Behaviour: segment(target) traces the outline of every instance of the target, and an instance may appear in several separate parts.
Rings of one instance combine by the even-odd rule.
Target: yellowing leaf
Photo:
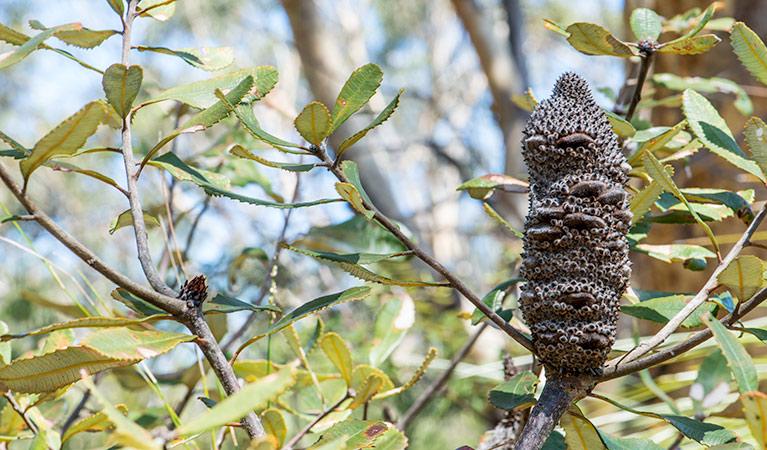
[[[750,73],[758,80],[767,86],[767,48],[764,43],[757,34],[742,22],[736,22],[730,32],[731,44],[736,55]]]
[[[658,49],[658,52],[672,54],[697,54],[702,53],[710,49],[722,40],[715,35],[710,34],[706,35],[693,37],[671,44],[665,45]]]
[[[350,419],[336,424],[323,434],[321,439],[307,450],[318,450],[325,444],[340,438],[344,439],[346,444],[345,448],[354,449],[371,448],[377,438],[382,436],[390,427],[384,422],[380,421],[363,421]]]
[[[764,262],[755,256],[749,255],[740,255],[727,266],[718,276],[718,282],[725,285],[742,303],[751,297],[760,289],[764,282],[764,278],[765,266]]]
[[[579,22],[567,27],[566,31],[571,36],[566,39],[575,49],[583,53],[591,55],[609,55],[623,57],[637,56],[633,49],[619,40],[608,31],[598,25],[589,23]]]
[[[767,175],[767,126],[759,117],[752,117],[747,122],[744,131],[745,138],[753,156],[763,173]]]
[[[274,440],[276,444],[276,448],[281,448],[287,435],[287,427],[282,413],[276,409],[272,408],[265,411],[261,414],[261,422],[266,432],[268,437]]]
[[[656,181],[652,181],[639,192],[632,196],[629,202],[631,211],[635,221],[639,221],[643,217],[649,212],[651,207],[665,190],[665,188]]]
[[[745,417],[753,437],[759,444],[759,448],[765,448],[767,445],[767,395],[761,392],[747,392],[741,395],[740,399],[744,407],[744,411]]]
[[[356,392],[356,394],[353,398],[352,401],[348,407],[350,409],[354,409],[370,401],[373,397],[376,394],[383,388],[385,380],[378,375],[372,373],[365,381]]]
[[[61,123],[36,143],[29,157],[21,161],[21,169],[26,183],[33,171],[55,156],[62,155],[71,155],[83,146],[89,137],[95,133],[99,125],[103,123],[108,117],[108,109],[103,101],[94,101],[89,103],[73,115]]]
[[[335,184],[337,192],[345,200],[356,210],[365,216],[369,220],[373,218],[375,212],[366,208],[363,204],[360,194],[356,187],[351,184],[339,182]]]
[[[295,128],[304,139],[315,146],[319,146],[322,141],[326,138],[330,129],[330,114],[327,108],[321,102],[311,102],[299,113],[294,122]]]
[[[529,88],[521,95],[517,94],[512,96],[512,102],[520,108],[525,111],[532,112],[539,102],[535,97],[531,89]]]
[[[596,428],[583,415],[580,409],[576,406],[572,405],[570,411],[564,414],[560,420],[560,424],[564,429],[566,433],[565,438],[568,450],[607,450],[602,441]]]
[[[341,337],[337,333],[331,332],[323,336],[319,341],[320,347],[342,376],[348,386],[350,386],[353,367],[351,354],[347,345]]]
[[[110,225],[109,234],[113,234],[117,230],[124,227],[133,226],[133,218],[130,210],[126,210],[115,218]],[[146,223],[154,224],[160,226],[159,222],[156,218],[145,211],[143,211],[144,219]]]

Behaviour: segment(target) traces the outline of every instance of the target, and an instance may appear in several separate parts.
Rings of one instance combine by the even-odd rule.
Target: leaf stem
[[[636,110],[637,105],[641,99],[641,92],[651,65],[654,59],[655,53],[655,48],[651,45],[640,45],[641,59],[639,72],[634,92],[626,114],[625,119],[629,122],[631,121]]]
[[[20,416],[27,426],[34,434],[38,434],[39,431],[36,425],[26,414],[24,410],[18,403],[12,393],[9,391],[4,393],[4,395],[8,401],[14,411]]]
[[[302,437],[308,433],[311,429],[315,425],[341,405],[343,402],[351,397],[350,393],[347,391],[346,395],[342,397],[339,401],[320,414],[313,420],[309,423],[294,436],[288,443],[284,445],[283,449],[292,449],[294,445],[298,443]]]

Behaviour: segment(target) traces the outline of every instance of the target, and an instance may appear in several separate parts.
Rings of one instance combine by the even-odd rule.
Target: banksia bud
[[[187,302],[188,306],[191,307],[201,308],[203,303],[207,297],[207,287],[205,275],[199,275],[190,280],[187,280],[182,287],[179,293],[178,298]]]
[[[620,299],[629,282],[630,267],[626,234],[631,224],[631,213],[624,188],[628,180],[627,173],[630,168],[621,152],[619,142],[604,113],[593,100],[587,82],[575,74],[566,72],[556,83],[552,96],[536,107],[524,130],[523,155],[529,170],[529,212],[526,220],[522,274],[528,281],[522,288],[520,306],[531,332],[536,351],[550,374],[598,374],[614,342]]]

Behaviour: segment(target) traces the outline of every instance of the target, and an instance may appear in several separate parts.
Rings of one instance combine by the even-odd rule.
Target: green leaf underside
[[[231,147],[229,151],[232,155],[245,159],[255,161],[265,166],[271,167],[293,172],[306,172],[316,167],[316,164],[302,164],[283,162],[276,162],[267,160],[247,150],[239,144],[237,144]]]
[[[665,190],[665,189],[661,184],[656,181],[652,181],[639,192],[632,196],[630,200],[630,208],[634,216],[634,221],[637,222],[649,212],[651,207]]]
[[[258,206],[263,206],[284,209],[299,208],[343,201],[340,199],[322,199],[308,202],[284,203],[272,202],[255,198],[221,189],[212,185],[200,185],[208,195],[225,197],[242,202]]]
[[[752,434],[758,443],[760,448],[764,448],[767,444],[767,417],[764,415],[767,410],[767,395],[761,392],[746,392],[740,398],[744,408],[744,415],[748,424]]]
[[[371,292],[371,288],[367,286],[359,286],[345,290],[341,292],[325,296],[312,300],[300,306],[283,316],[276,322],[265,330],[251,339],[251,343],[266,336],[277,332],[283,329],[289,325],[311,314],[316,313],[333,306],[351,301],[360,300],[369,296]]]
[[[178,57],[188,64],[206,71],[215,71],[222,70],[231,65],[234,61],[233,49],[229,47],[219,47],[185,48],[175,50],[162,47],[137,46],[139,51],[149,51]]]
[[[328,134],[331,134],[351,116],[364,106],[375,93],[380,85],[383,78],[383,73],[378,65],[371,63],[358,68],[354,71],[344,85],[338,96],[331,115],[331,124]]]
[[[78,421],[66,430],[62,436],[62,444],[64,443],[73,436],[79,433],[87,431],[102,431],[113,425],[108,416],[105,412],[98,412]],[[127,412],[127,407],[118,404],[117,409],[124,413]]]
[[[668,44],[658,49],[658,52],[670,54],[697,54],[702,53],[710,49],[722,40],[715,35],[709,34],[707,35],[697,36],[680,41],[673,44]]]
[[[687,89],[683,95],[683,110],[691,129],[705,146],[718,155],[737,167],[755,176],[764,182],[767,180],[756,162],[748,158],[739,147],[724,120],[709,101],[693,90]]]
[[[742,22],[736,22],[730,33],[731,45],[738,58],[750,73],[763,84],[767,85],[767,48],[764,43],[757,34]]]
[[[30,38],[11,29],[12,33],[8,33],[9,28],[5,27],[1,31],[5,31],[4,36],[13,41],[20,46],[9,54],[4,55],[0,61],[0,70],[7,68],[21,61],[38,48],[40,48],[44,41],[52,36],[56,33],[62,31],[68,31],[81,29],[82,25],[78,23],[74,23],[48,29]],[[25,40],[21,43],[22,35]]]
[[[758,390],[758,375],[752,359],[738,339],[729,331],[725,328],[723,324],[714,318],[709,314],[703,314],[702,319],[712,332],[715,339],[727,361],[736,383],[741,394]]]
[[[692,89],[698,92],[713,93],[722,93],[735,95],[736,99],[734,105],[738,111],[745,115],[750,115],[753,111],[753,105],[750,98],[743,88],[736,82],[724,78],[714,77],[709,78],[693,77],[683,77],[670,73],[659,73],[653,75],[651,78],[652,83],[670,89],[682,92],[687,89]]]
[[[166,170],[175,178],[180,181],[191,181],[202,187],[214,186],[220,189],[227,190],[231,189],[231,183],[229,179],[223,175],[206,170],[193,167],[182,161],[175,153],[169,152],[147,162],[148,165],[160,168]]]
[[[251,92],[242,100],[249,103],[261,99],[276,85],[278,78],[278,71],[273,66],[259,66],[239,70],[212,79],[200,81],[169,89],[150,100],[151,103],[170,99],[179,101],[199,109],[207,108],[218,102],[214,93],[216,89],[226,92],[236,87],[246,76],[250,76],[254,79],[255,92]]]
[[[609,55],[623,57],[627,57],[636,56],[633,50],[628,46],[602,27],[598,25],[584,22],[574,23],[567,27],[566,32],[571,35],[566,39],[575,49],[583,53],[591,55]]]
[[[495,407],[506,410],[519,409],[523,409],[531,406],[535,403],[534,390],[534,386],[539,382],[538,377],[531,372],[527,371],[516,375],[512,379],[497,386],[490,391],[489,396],[489,400]]]
[[[319,342],[320,347],[333,365],[338,371],[348,386],[350,386],[353,368],[351,353],[348,346],[337,333],[331,332],[323,336]]]
[[[177,431],[177,435],[187,436],[203,432],[220,427],[230,422],[236,422],[253,410],[264,408],[272,400],[278,397],[295,383],[296,370],[292,367],[286,367],[278,372],[251,383],[246,384],[241,390],[227,397],[213,407],[186,423]]]
[[[482,298],[482,302],[492,310],[497,312],[502,309],[502,305],[506,295],[506,291],[517,284],[526,280],[522,278],[514,278],[509,280],[508,280],[501,283],[496,286]],[[485,315],[480,310],[475,308],[471,317],[472,321],[472,325],[476,325]]]
[[[36,143],[29,157],[21,161],[21,169],[26,183],[33,171],[55,156],[64,155],[71,155],[83,146],[89,137],[95,133],[98,127],[108,116],[108,110],[105,103],[101,101],[94,101],[88,103],[80,110],[58,125]]]
[[[109,232],[110,235],[115,233],[116,230],[126,227],[130,227],[134,224],[132,215],[130,210],[126,210],[120,214],[111,222]],[[143,211],[144,222],[148,223],[153,224],[157,226],[161,226],[158,220],[147,212]]]
[[[204,312],[209,313],[217,312],[218,313],[228,313],[246,310],[257,312],[270,311],[278,313],[282,311],[277,306],[268,304],[266,305],[254,305],[232,297],[219,293],[214,297],[206,301]]]
[[[672,295],[661,296],[642,301],[636,304],[621,306],[621,312],[640,319],[648,320],[659,323],[666,323],[686,306],[688,300],[694,296],[683,294],[670,294]],[[687,328],[701,326],[700,314],[708,312],[715,312],[718,306],[712,302],[705,302],[692,313],[681,325]]]
[[[336,158],[340,157],[345,151],[367,135],[368,132],[380,125],[390,118],[398,106],[401,96],[405,89],[401,89],[397,95],[391,101],[368,126],[343,141],[339,147],[336,156]]]
[[[143,69],[139,66],[131,66],[128,68],[121,64],[112,64],[105,72],[102,81],[102,86],[107,99],[119,116],[123,118],[127,117],[132,105],[140,90],[143,77]]]
[[[143,316],[153,316],[162,314],[166,314],[166,312],[137,297],[121,287],[111,292],[111,297],[122,303],[135,312]]]
[[[323,444],[335,441],[337,439],[343,439],[346,445],[344,448],[352,449],[369,448],[389,429],[385,422],[379,421],[365,421],[350,419],[335,424],[330,429],[323,433],[322,437],[313,445],[306,450],[319,450]]]
[[[621,117],[611,111],[604,109],[602,109],[606,116],[614,132],[622,139],[629,138],[635,135],[636,131],[633,125]]]
[[[668,44],[675,44],[679,42],[683,41],[694,36],[703,29],[708,22],[709,22],[715,11],[717,6],[715,3],[712,3],[703,13],[700,18],[692,28],[686,33],[678,38],[674,40],[669,42]]]
[[[639,415],[664,420],[682,433],[687,437],[707,446],[728,443],[738,438],[733,432],[721,426],[712,423],[704,422],[691,418],[676,415],[660,414],[642,411],[631,408],[601,395],[595,395],[599,398],[610,403],[619,408],[633,413]]]
[[[304,139],[315,146],[319,146],[322,141],[327,137],[330,129],[330,122],[331,118],[330,113],[325,105],[319,102],[311,102],[301,111],[294,121],[295,128]]]
[[[584,450],[607,450],[599,434],[591,422],[585,417],[580,409],[577,405],[571,405],[570,411],[563,414],[560,420],[560,426],[565,430],[565,441],[567,445],[567,449]]]

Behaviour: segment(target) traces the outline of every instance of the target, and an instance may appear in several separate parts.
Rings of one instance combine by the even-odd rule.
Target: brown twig
[[[393,235],[416,256],[445,278],[453,289],[459,292],[504,332],[532,353],[535,354],[534,346],[528,338],[481,301],[479,297],[470,290],[466,285],[439,262],[414,243],[411,239],[404,234],[400,228],[381,213],[371,204],[363,198],[362,203],[365,208],[374,212],[372,219],[376,221]],[[326,151],[321,147],[315,150],[314,154],[329,166],[329,170],[334,174],[339,181],[346,183],[351,183],[339,167],[334,167]]]
[[[20,406],[11,392],[7,390],[4,395],[8,401],[12,408],[22,419],[30,430],[36,435],[39,431],[36,425],[30,418],[26,416],[24,409]]]
[[[129,194],[130,209],[133,222],[133,229],[135,233],[138,256],[142,269],[151,286],[157,291],[171,297],[176,295],[175,291],[166,285],[153,264],[149,247],[145,221],[138,191],[136,175],[136,165],[133,154],[130,115],[122,118],[122,150],[127,180],[127,190]],[[137,15],[136,10],[137,0],[129,0],[125,18],[123,22],[122,45],[122,55],[121,62],[125,67],[129,67],[131,46],[130,42],[133,22]]]
[[[641,98],[641,92],[651,65],[654,59],[656,43],[648,42],[647,43],[641,42],[640,45],[641,57],[640,68],[633,96],[627,111],[625,119],[630,122],[633,117],[637,106]]]
[[[459,362],[463,360],[481,335],[487,328],[489,322],[484,322],[478,328],[471,337],[456,354],[448,367],[437,380],[432,383],[427,390],[422,393],[403,415],[397,423],[396,427],[404,432],[415,417],[425,406],[445,384],[456,368]]]
[[[707,300],[713,290],[719,285],[718,276],[732,261],[736,259],[767,215],[767,204],[759,212],[748,227],[745,232],[713,272],[701,290],[657,333],[650,339],[640,344],[623,356],[608,362],[604,368],[608,370],[620,364],[624,364],[637,359],[662,343],[702,304]]]
[[[302,429],[289,441],[285,444],[283,448],[287,450],[291,449],[299,442],[301,438],[309,432],[311,428],[341,405],[347,399],[352,398],[348,391],[344,397],[343,397],[336,403],[320,414],[313,420],[309,423]]]
[[[80,401],[73,410],[68,417],[62,426],[60,432],[63,435],[75,421],[79,418],[79,414],[85,406],[91,395],[90,389],[87,389],[83,394]]]

